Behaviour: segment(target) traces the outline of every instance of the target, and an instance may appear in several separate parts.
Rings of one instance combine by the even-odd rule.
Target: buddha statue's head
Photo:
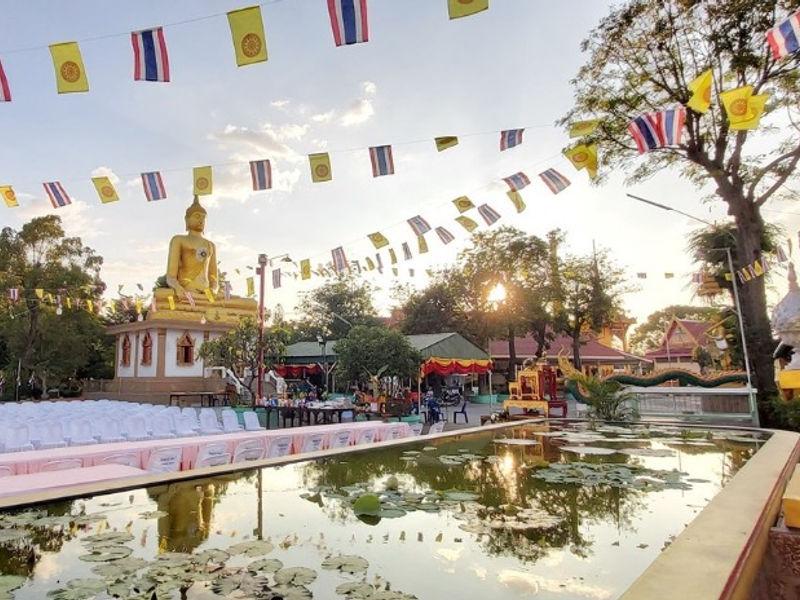
[[[193,231],[199,233],[203,233],[204,231],[207,213],[200,203],[197,195],[195,194],[193,202],[187,209],[185,215],[186,231]]]

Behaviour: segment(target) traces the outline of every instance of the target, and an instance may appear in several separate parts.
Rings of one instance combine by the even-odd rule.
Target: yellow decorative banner
[[[428,247],[427,242],[423,235],[419,235],[417,239],[418,239],[418,252],[419,254],[423,254],[428,252]]]
[[[456,136],[444,136],[435,138],[435,143],[437,151],[440,152],[455,146],[460,142]]]
[[[376,250],[389,245],[389,241],[381,232],[376,232],[368,235],[369,240],[371,241]]]
[[[699,113],[704,114],[709,110],[711,105],[713,80],[712,75],[712,70],[708,69],[688,84],[688,88],[692,95],[686,106]]]
[[[507,195],[516,208],[517,213],[521,213],[526,209],[526,205],[522,197],[518,191],[508,191]]]
[[[18,207],[18,202],[15,194],[11,186],[0,186],[0,192],[7,207],[11,208]]]
[[[193,170],[193,180],[194,184],[193,193],[196,195],[208,195],[212,193],[213,185],[212,169],[211,166],[205,166],[201,167],[195,167]]]
[[[459,213],[463,213],[474,208],[475,206],[473,202],[466,196],[462,196],[453,200],[454,205],[459,212]]]
[[[752,86],[744,86],[720,93],[720,99],[724,106],[729,123],[729,130],[747,130],[757,128],[768,98],[768,94],[754,95]]]
[[[455,218],[456,221],[469,232],[474,231],[478,227],[478,223],[470,218],[462,215]]]
[[[136,297],[135,302],[135,311],[137,314],[141,314],[143,309],[143,303],[142,299]]]
[[[600,122],[599,118],[590,120],[579,121],[571,124],[569,128],[569,137],[574,138],[586,136],[591,134],[596,130]]]
[[[233,11],[227,14],[231,31],[236,57],[237,66],[243,66],[268,60],[267,49],[260,6],[254,6]]]
[[[374,270],[375,266],[374,262],[370,257],[366,257],[365,260],[367,265],[367,269],[370,271]]]
[[[332,180],[332,172],[330,160],[328,153],[309,154],[309,160],[313,182],[324,182]]]
[[[564,154],[578,171],[584,169],[588,171],[591,178],[596,177],[598,164],[597,153],[597,144],[580,144],[574,147],[564,150]]]
[[[391,264],[397,264],[398,260],[397,261],[397,256],[394,249],[390,248],[388,252],[389,253],[390,261]]]
[[[460,18],[473,15],[489,8],[489,0],[448,0],[448,6],[449,18],[452,19]]]
[[[66,305],[68,309],[72,309],[72,301],[71,297],[67,296],[66,299]]]
[[[49,45],[54,66],[58,93],[66,93],[87,92],[89,88],[88,82],[79,48],[76,41]]]
[[[310,259],[303,259],[300,263],[300,271],[302,280],[307,280],[311,278],[311,264]]]
[[[39,300],[43,300],[44,298],[44,290],[41,288],[36,288],[34,291],[36,296]]]
[[[252,298],[255,294],[254,278],[249,276],[246,280],[247,296]]]
[[[92,300],[87,298],[86,303],[86,311],[89,313],[94,313],[94,304]]]
[[[92,181],[99,197],[102,203],[108,203],[118,201],[119,199],[118,195],[113,185],[108,177],[103,176],[101,177],[93,177]]]

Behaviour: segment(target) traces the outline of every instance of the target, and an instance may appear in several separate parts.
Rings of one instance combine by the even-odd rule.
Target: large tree
[[[630,339],[631,346],[634,350],[642,353],[659,347],[667,327],[673,318],[703,321],[710,325],[719,322],[723,317],[720,308],[708,306],[676,305],[671,305],[650,314],[645,321],[636,327]]]
[[[796,73],[800,58],[797,54],[783,60],[773,59],[765,43],[765,32],[800,6],[799,0],[631,0],[612,10],[582,44],[589,58],[574,80],[575,105],[562,122],[567,123],[584,118],[599,118],[603,121],[591,138],[600,144],[601,165],[627,169],[630,181],[639,181],[663,169],[672,168],[698,186],[713,186],[715,197],[724,202],[736,226],[732,233],[737,250],[737,270],[760,256],[765,230],[761,209],[767,201],[787,192],[784,184],[794,175],[800,156],[800,126],[796,125],[797,101],[800,83]],[[712,69],[715,92],[710,109],[705,115],[688,109],[684,136],[680,146],[652,151],[641,161],[635,161],[636,148],[626,131],[629,121],[642,114],[689,101],[688,84],[704,70]],[[776,390],[771,356],[773,341],[769,324],[763,278],[756,278],[741,289],[746,334],[762,409]],[[769,130],[766,125],[755,131],[731,131],[719,95],[720,91],[751,84],[755,93],[770,93],[766,120],[776,126]]]
[[[296,338],[307,340],[321,336],[328,340],[336,340],[345,337],[351,328],[358,325],[377,325],[379,321],[373,300],[374,289],[367,283],[354,275],[342,274],[333,278],[305,295],[297,307],[300,316],[296,324]]]
[[[80,238],[66,236],[58,216],[51,215],[31,220],[18,231],[6,226],[0,233],[0,289],[4,290],[0,306],[0,335],[4,348],[3,356],[5,364],[0,365],[7,373],[7,381],[15,381],[17,368],[21,365],[21,378],[24,383],[33,374],[45,388],[64,379],[81,376],[88,377],[107,377],[109,354],[103,327],[95,309],[91,312],[84,309],[86,302],[97,302],[105,288],[98,274],[103,261],[91,248],[84,246]],[[19,291],[19,301],[12,301],[5,290],[14,288]],[[69,309],[67,297],[72,305]]]

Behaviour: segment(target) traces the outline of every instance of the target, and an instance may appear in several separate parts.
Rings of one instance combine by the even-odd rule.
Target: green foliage
[[[774,428],[796,431],[800,432],[800,399],[785,400],[777,396],[771,397],[771,413],[770,426]]]
[[[476,319],[471,318],[463,304],[459,286],[454,285],[449,270],[438,274],[428,287],[422,290],[411,292],[402,306],[403,319],[400,324],[401,331],[407,335],[448,332],[457,332],[479,345],[485,342],[486,336]]]
[[[708,368],[714,366],[714,359],[709,350],[701,346],[696,346],[692,353],[692,360],[697,363],[700,368],[701,373],[705,373]]]
[[[18,231],[7,227],[0,232],[0,289],[21,288],[20,302],[11,305],[5,293],[0,302],[0,369],[5,370],[7,382],[15,381],[18,361],[22,364],[22,381],[27,381],[32,372],[48,387],[72,377],[106,377],[113,372],[113,342],[104,332],[103,324],[97,316],[73,305],[72,309],[67,308],[65,298],[61,316],[56,313],[56,305],[40,300],[34,292],[38,287],[51,295],[96,302],[106,289],[98,274],[103,260],[76,237],[67,237],[57,216],[49,215],[33,219]],[[13,385],[6,385],[7,394],[13,394]]]
[[[573,371],[568,377],[583,389],[585,399],[590,407],[590,417],[605,421],[628,421],[638,419],[638,412],[633,404],[634,394],[624,391],[622,384],[613,380],[600,378]]]
[[[265,327],[263,341],[259,341],[259,326],[255,318],[242,318],[237,326],[218,338],[205,341],[200,348],[199,353],[208,366],[220,366],[230,370],[239,381],[254,394],[257,384],[257,373],[259,365],[259,355],[263,347],[265,369],[269,369],[278,362],[285,350],[289,335],[287,330],[281,327]]]
[[[631,346],[637,351],[642,353],[659,347],[667,326],[673,318],[703,321],[712,324],[722,319],[722,312],[719,308],[684,305],[670,305],[649,315],[645,321],[636,327],[630,339]]]
[[[372,298],[374,291],[370,284],[352,275],[343,274],[330,280],[323,285],[313,290],[303,298],[297,307],[301,316],[295,324],[294,340],[310,340],[320,336],[328,340],[337,340],[346,336],[351,327],[359,325],[376,326],[379,322]]]
[[[372,381],[378,377],[391,377],[410,378],[416,376],[422,359],[420,355],[409,343],[403,334],[383,326],[362,326],[353,327],[346,336],[338,341],[335,347],[337,355],[337,377],[343,381],[364,383]]]

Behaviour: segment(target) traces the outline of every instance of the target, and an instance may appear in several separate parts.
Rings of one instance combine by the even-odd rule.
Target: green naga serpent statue
[[[747,380],[746,372],[724,372],[708,377],[683,369],[669,369],[648,375],[636,375],[625,373],[616,373],[603,378],[604,381],[613,381],[625,386],[650,387],[662,385],[670,381],[675,381],[681,386],[694,386],[704,388],[712,388],[730,384],[746,384]],[[579,373],[572,366],[566,358],[559,356],[559,366],[565,376],[565,390],[571,394],[577,401],[586,402],[586,395],[579,384],[574,375]]]

